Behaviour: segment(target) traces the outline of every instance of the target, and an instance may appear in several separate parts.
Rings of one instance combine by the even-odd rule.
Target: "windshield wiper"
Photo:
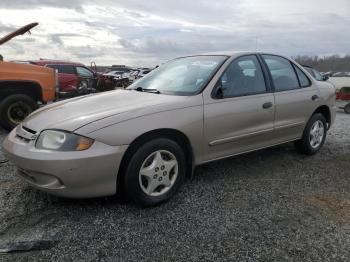
[[[137,89],[133,89],[140,92],[146,92],[160,94],[161,92],[159,90],[155,89],[150,89],[139,87],[135,88]]]

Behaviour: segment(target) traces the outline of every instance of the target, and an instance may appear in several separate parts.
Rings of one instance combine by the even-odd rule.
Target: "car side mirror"
[[[224,97],[223,92],[223,87],[221,81],[219,80],[215,86],[212,93],[214,98],[218,99],[222,99]]]
[[[325,74],[322,78],[323,81],[327,81],[329,78],[330,77],[326,75]]]

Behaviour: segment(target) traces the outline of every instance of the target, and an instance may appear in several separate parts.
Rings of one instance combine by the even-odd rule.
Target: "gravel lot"
[[[6,254],[0,255],[0,261],[45,261],[49,260],[68,261],[179,261],[230,261],[234,260],[243,261],[344,261],[350,259],[350,116],[339,111],[335,125],[330,131],[325,146],[316,156],[308,157],[297,154],[291,144],[276,147],[208,164],[197,168],[193,179],[187,180],[179,193],[169,202],[159,207],[147,209],[141,209],[115,197],[87,200],[66,200],[52,197],[31,188],[16,177],[13,165],[9,163],[0,166],[0,249],[8,243],[41,240],[49,241],[46,250]],[[4,137],[6,132],[0,130],[0,142]]]

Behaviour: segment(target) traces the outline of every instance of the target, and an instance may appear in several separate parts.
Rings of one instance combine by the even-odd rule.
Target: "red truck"
[[[111,90],[114,88],[114,83],[102,75],[97,73],[91,69],[80,63],[52,60],[47,60],[41,59],[37,61],[30,61],[31,64],[47,67],[55,69],[58,73],[58,81],[59,83],[57,92],[58,98],[66,98],[78,96],[86,94]]]

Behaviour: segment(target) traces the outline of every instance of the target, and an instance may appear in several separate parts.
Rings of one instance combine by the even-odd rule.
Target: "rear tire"
[[[186,169],[186,162],[185,155],[181,147],[175,142],[171,140],[163,138],[159,138],[147,142],[139,147],[133,154],[126,168],[123,179],[123,189],[129,199],[133,200],[137,205],[145,207],[158,205],[168,200],[177,192],[185,177]]]
[[[350,114],[350,104],[349,102],[346,106],[345,104],[344,111],[346,114]]]
[[[26,95],[18,94],[14,94],[16,95],[11,95],[5,98],[0,104],[0,124],[5,130],[10,131],[22,121],[31,113],[38,108],[37,103],[30,97]]]
[[[312,155],[318,152],[323,145],[326,138],[327,132],[327,123],[325,118],[322,114],[318,113],[315,113],[309,120],[304,130],[303,135],[301,140],[297,141],[296,141],[295,145],[297,150],[301,153],[308,155]]]

